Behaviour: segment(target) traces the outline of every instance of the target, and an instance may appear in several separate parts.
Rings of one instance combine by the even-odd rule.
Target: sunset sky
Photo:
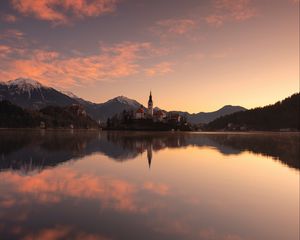
[[[154,105],[167,110],[182,110],[191,112],[214,111],[226,104],[239,105],[249,108],[270,104],[299,91],[299,1],[295,0],[37,0],[0,0],[0,81],[5,81],[20,77],[28,77],[39,81],[44,84],[63,90],[70,91],[83,98],[95,102],[103,102],[116,96],[123,95],[146,104],[150,89],[153,94]]]

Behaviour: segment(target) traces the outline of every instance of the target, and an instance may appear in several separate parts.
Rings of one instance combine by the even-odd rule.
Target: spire
[[[147,102],[152,102],[152,94],[150,90],[150,92],[149,101]]]

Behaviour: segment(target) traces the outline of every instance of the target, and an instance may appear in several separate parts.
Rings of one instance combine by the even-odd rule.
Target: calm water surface
[[[278,133],[242,134],[170,133],[157,133],[65,131],[16,131],[0,130],[0,239],[41,239],[45,240],[60,239],[160,239],[167,240],[186,239],[221,240],[299,240],[299,134]]]

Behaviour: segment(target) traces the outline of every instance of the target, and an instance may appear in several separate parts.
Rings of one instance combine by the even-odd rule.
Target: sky
[[[150,89],[152,92],[154,105],[166,110],[179,110],[192,112],[214,111],[227,104],[238,105],[249,108],[271,104],[299,91],[299,0],[110,0],[0,0],[0,81],[6,81],[20,77],[30,78],[63,91],[70,91],[80,97],[97,103],[104,102],[114,97],[122,95],[136,100],[146,105]]]

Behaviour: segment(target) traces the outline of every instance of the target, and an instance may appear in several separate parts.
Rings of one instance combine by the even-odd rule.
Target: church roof
[[[144,109],[142,108],[140,108],[136,110],[136,113],[144,113]]]
[[[160,110],[157,111],[153,113],[155,114],[153,115],[158,116],[163,116],[165,114]]]

